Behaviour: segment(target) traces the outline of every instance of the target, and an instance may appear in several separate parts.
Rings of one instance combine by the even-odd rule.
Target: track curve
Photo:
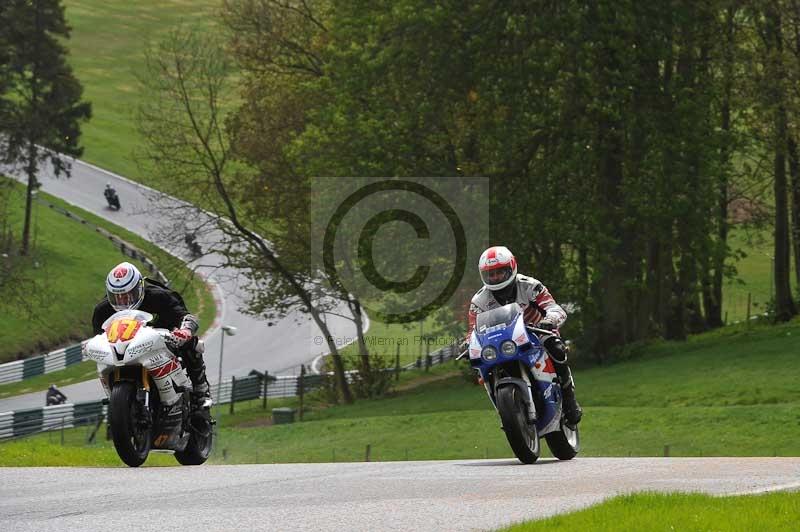
[[[243,312],[244,296],[237,281],[238,271],[220,266],[224,258],[211,254],[201,259],[210,280],[221,289],[223,301],[222,316],[218,315],[219,324],[235,326],[238,330],[237,335],[225,338],[222,375],[223,379],[232,375],[241,376],[252,369],[265,370],[278,374],[305,363],[310,363],[325,350],[313,340],[320,335],[320,330],[301,313],[295,312],[270,325]],[[52,178],[48,167],[41,172],[41,190],[112,222],[146,239],[153,241],[153,236],[165,231],[175,222],[167,217],[154,216],[151,197],[158,195],[179,206],[182,202],[127,179],[87,163],[75,160],[73,164],[71,178]],[[220,353],[220,329],[215,329],[206,334],[206,361],[210,382],[217,382]],[[64,387],[63,390],[71,402],[90,400],[102,397],[102,389],[96,380]],[[0,412],[43,405],[43,391],[0,400]],[[328,316],[328,324],[334,336],[350,338],[355,335],[354,325],[348,320],[335,316]],[[105,183],[111,183],[117,191],[122,203],[121,211],[112,211],[107,208],[103,193]],[[186,250],[176,246],[167,246],[156,242],[174,255],[186,258]],[[210,249],[215,231],[200,238],[203,249]],[[98,279],[98,299],[102,295],[103,279]],[[7,174],[20,176],[12,169],[3,169]]]

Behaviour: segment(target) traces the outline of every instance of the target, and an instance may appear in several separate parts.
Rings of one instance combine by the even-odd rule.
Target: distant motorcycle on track
[[[184,465],[201,465],[209,458],[213,441],[212,420],[208,408],[197,408],[191,400],[192,384],[176,352],[178,343],[170,331],[148,327],[148,323],[153,320],[153,315],[139,310],[123,310],[112,315],[102,326],[103,331],[88,342],[85,349],[88,358],[96,361],[101,382],[107,395],[111,430],[115,449],[120,457],[128,466],[138,467],[146,460],[151,449],[172,450],[177,461]],[[196,349],[204,349],[201,342]]]
[[[121,209],[121,204],[117,193],[114,188],[107,184],[104,191],[104,195],[110,209],[117,211]]]
[[[471,366],[480,373],[480,379],[502,422],[502,429],[516,457],[522,462],[528,464],[534,463],[540,456],[540,438],[544,438],[553,455],[560,460],[570,460],[579,452],[580,441],[578,428],[569,426],[563,413],[561,389],[553,364],[541,340],[553,333],[547,330],[526,326],[519,305],[512,303],[501,307],[478,314],[475,328],[470,337],[467,350],[458,357],[469,356]]]

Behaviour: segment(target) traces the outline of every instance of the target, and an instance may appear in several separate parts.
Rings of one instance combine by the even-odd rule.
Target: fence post
[[[299,421],[303,421],[304,396],[304,389],[305,365],[301,365],[301,370],[299,379],[298,384],[299,406]]]
[[[746,317],[746,321],[748,328],[750,323],[751,307],[751,294],[752,293],[748,292],[747,300]]]
[[[426,346],[425,365],[425,371],[427,371],[430,369],[431,363],[430,349],[430,345],[426,342]]]
[[[399,342],[397,345],[395,361],[395,380],[399,380],[400,372],[401,371],[400,364],[400,347]]]
[[[64,435],[65,427],[65,417],[62,416],[61,421],[60,442],[63,447],[64,443],[64,441],[65,433]]]
[[[370,462],[371,454],[371,445],[369,444],[366,445],[365,458],[365,462]]]
[[[230,404],[229,413],[232,414],[234,413],[235,395],[235,386],[236,380],[235,376],[231,376],[231,381]]]
[[[268,382],[269,378],[269,374],[266,369],[263,374],[263,392],[262,409],[266,409],[267,405]]]

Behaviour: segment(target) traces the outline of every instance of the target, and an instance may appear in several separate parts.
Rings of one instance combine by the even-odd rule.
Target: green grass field
[[[649,349],[637,360],[575,372],[579,397],[586,414],[581,426],[582,456],[662,456],[667,445],[671,456],[797,456],[800,452],[800,367],[797,363],[797,339],[800,334],[800,320],[780,326],[738,326],[692,339],[688,344],[663,343]],[[483,388],[466,382],[454,362],[403,376],[396,392],[387,398],[359,401],[350,406],[329,406],[308,398],[304,422],[272,426],[268,408],[288,404],[296,406],[296,401],[272,402],[262,411],[260,401],[237,404],[234,416],[225,409],[218,413],[218,438],[213,463],[364,461],[366,445],[371,445],[371,460],[502,458],[512,456]],[[51,452],[32,453],[0,444],[0,465],[59,465]],[[72,456],[79,465],[94,465],[114,449],[105,441]],[[48,435],[28,439],[40,441]]]
[[[728,323],[744,320],[747,314],[747,302],[749,293],[751,300],[751,316],[762,314],[766,311],[774,293],[772,265],[773,247],[773,237],[771,231],[763,230],[737,228],[730,232],[729,246],[734,250],[741,250],[747,255],[736,261],[730,259],[729,264],[736,267],[737,275],[734,279],[726,280],[724,284],[723,319],[727,316]],[[793,273],[791,277],[793,293],[798,293]]]
[[[546,519],[523,523],[503,529],[504,532],[530,532],[552,530],[579,530],[585,532],[636,531],[781,531],[796,530],[800,519],[800,493],[791,492],[759,495],[720,497],[697,494],[664,494],[646,493],[620,496],[587,509]]]
[[[144,52],[149,43],[155,42],[169,30],[179,24],[196,25],[207,28],[215,24],[219,0],[148,0],[132,2],[121,0],[65,0],[67,22],[72,28],[71,37],[67,44],[70,52],[70,63],[85,89],[84,98],[93,104],[93,118],[82,127],[82,144],[86,147],[83,159],[127,177],[147,182],[147,176],[141,173],[134,159],[134,153],[139,145],[135,122],[137,107],[141,99],[137,78],[144,73]]]
[[[88,227],[71,220],[41,204],[34,202],[35,251],[32,260],[39,265],[31,269],[47,297],[34,309],[33,318],[18,308],[7,308],[0,323],[0,336],[4,340],[0,350],[0,362],[12,360],[25,355],[37,355],[72,342],[81,340],[91,335],[91,313],[96,303],[103,295],[103,282],[109,269],[123,260],[129,260],[108,240]],[[210,289],[198,278],[194,278],[189,270],[162,250],[127,231],[95,216],[42,193],[42,197],[65,208],[121,237],[145,251],[167,274],[174,286],[184,293],[187,304],[200,315],[201,323],[206,327],[213,321],[216,311]],[[0,397],[45,388],[51,381],[67,385],[75,376],[72,368],[47,375],[45,382],[8,384],[0,386]],[[23,213],[24,190],[21,185],[13,184],[9,204],[12,231],[19,232]]]

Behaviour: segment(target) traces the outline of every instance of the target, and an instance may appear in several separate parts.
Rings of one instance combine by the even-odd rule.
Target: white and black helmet
[[[137,267],[132,264],[124,261],[112,269],[109,273],[106,279],[106,286],[107,298],[112,307],[117,311],[129,309],[138,309],[144,298],[144,279]]]

